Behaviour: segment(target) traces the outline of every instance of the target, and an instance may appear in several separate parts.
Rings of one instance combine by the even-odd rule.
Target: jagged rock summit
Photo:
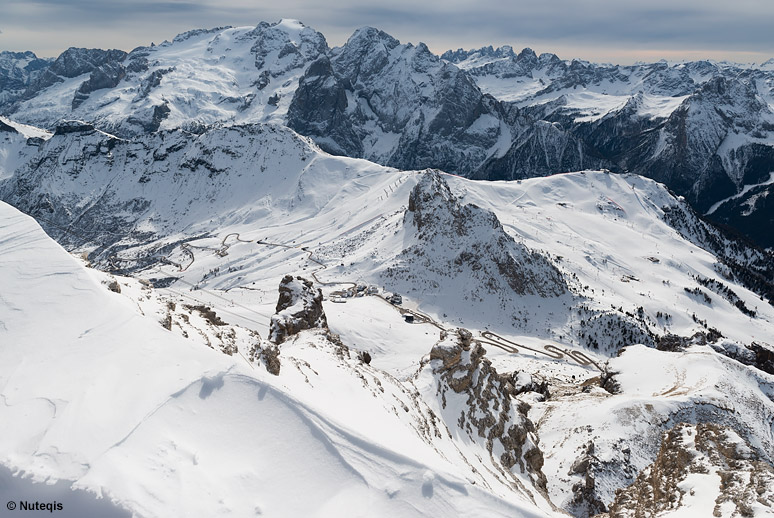
[[[424,289],[431,291],[433,285],[444,282],[457,288],[454,295],[460,299],[479,301],[492,294],[503,304],[514,296],[535,295],[543,297],[554,297],[564,294],[568,289],[560,272],[545,256],[530,250],[507,234],[494,213],[473,204],[466,204],[453,194],[440,172],[430,170],[425,172],[410,194],[404,225],[412,244],[403,251],[388,275],[408,281],[407,289],[417,291]]]

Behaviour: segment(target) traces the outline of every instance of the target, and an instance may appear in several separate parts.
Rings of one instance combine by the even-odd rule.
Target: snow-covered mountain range
[[[600,66],[500,47],[433,55],[424,45],[403,44],[377,29],[359,29],[343,47],[330,49],[322,35],[296,21],[191,31],[168,42],[131,51],[71,49],[52,62],[4,52],[15,87],[3,98],[0,135],[0,464],[37,481],[66,480],[139,516],[712,516],[769,516],[774,510],[774,254],[705,220],[705,212],[732,219],[738,206],[765,226],[770,177],[751,170],[770,167],[771,68],[709,63]]]
[[[282,123],[313,139],[327,152],[361,158],[401,169],[437,168],[468,177],[487,179],[518,179],[603,166],[615,172],[633,172],[663,182],[713,220],[730,226],[764,246],[772,246],[771,233],[761,229],[772,224],[769,175],[774,171],[774,68],[770,65],[742,65],[704,61],[672,64],[665,62],[627,66],[600,65],[524,50],[516,54],[510,47],[450,51],[436,57],[424,44],[403,44],[377,28],[359,28],[343,46],[330,49],[323,35],[297,21],[285,20],[251,27],[191,30],[159,45],[125,51],[70,48],[55,60],[40,60],[30,53],[4,53],[0,61],[0,113],[19,121],[52,130],[62,118],[84,120],[109,133],[122,137],[175,128],[201,133],[209,124]]]

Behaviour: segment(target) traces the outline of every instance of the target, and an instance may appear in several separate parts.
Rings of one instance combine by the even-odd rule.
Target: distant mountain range
[[[664,183],[718,223],[728,225],[763,246],[774,246],[774,206],[770,176],[774,168],[774,60],[757,66],[701,61],[673,64],[663,62],[628,66],[600,65],[505,47],[450,51],[436,57],[424,44],[404,44],[376,28],[358,29],[343,46],[331,49],[322,34],[298,22],[285,20],[246,28],[221,28],[189,31],[159,45],[130,51],[69,48],[55,60],[39,59],[30,52],[0,54],[0,113],[21,122],[52,129],[63,119],[81,119],[122,138],[174,127],[200,134],[209,125],[276,121],[314,139],[324,150],[403,169],[438,168],[475,179],[520,179],[594,167],[641,174]]]

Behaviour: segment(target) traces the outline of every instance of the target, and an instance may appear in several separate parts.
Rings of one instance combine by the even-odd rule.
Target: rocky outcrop
[[[587,169],[596,169],[613,167],[613,163],[600,154],[596,149],[590,147],[570,131],[565,130],[561,123],[538,120],[530,123],[520,134],[518,140],[503,153],[489,159],[477,170],[470,174],[472,178],[491,180],[508,180],[521,179]]]
[[[266,79],[267,83],[272,79],[278,77],[290,70],[302,68],[329,50],[324,35],[296,21],[288,22],[283,21],[275,23],[260,22],[251,32],[246,34],[244,38],[254,40],[254,44],[250,49],[255,58],[255,67],[267,73]],[[293,26],[288,30],[288,25]]]
[[[298,87],[288,110],[288,125],[303,135],[317,136],[317,142],[330,152],[352,156],[362,156],[364,152],[363,144],[347,113],[348,103],[346,90],[342,82],[336,80],[330,60],[327,56],[322,56],[310,65],[305,75],[300,78]]]
[[[279,298],[276,309],[276,313],[271,319],[269,334],[269,341],[279,345],[289,337],[303,330],[317,328],[327,329],[327,321],[322,304],[323,297],[321,290],[314,287],[312,282],[301,277],[294,277],[287,274],[282,280],[279,287]]]
[[[708,499],[714,502],[713,516],[755,516],[772,513],[774,509],[774,468],[767,462],[757,459],[752,449],[735,433],[729,429],[710,423],[692,425],[683,423],[664,433],[661,446],[655,462],[642,471],[632,485],[616,492],[615,500],[610,504],[608,513],[600,516],[607,517],[630,517],[635,518],[658,515],[679,509],[692,500],[700,499],[706,504]]]
[[[717,352],[740,362],[740,363],[754,367],[766,373],[774,375],[774,346],[763,342],[754,342],[744,345],[733,342],[729,340],[723,340],[716,343],[711,343],[710,346]]]
[[[496,466],[500,466],[503,474],[519,474],[527,477],[535,488],[542,492],[546,490],[546,478],[542,471],[543,458],[533,424],[527,417],[527,406],[511,398],[517,392],[508,376],[499,375],[485,356],[486,352],[480,344],[472,339],[472,333],[462,328],[449,332],[442,331],[440,341],[431,349],[429,366],[437,380],[437,391],[442,407],[450,412],[459,410],[459,414],[448,417],[456,419],[456,428],[475,441],[484,440]],[[519,482],[515,478],[511,481],[518,486]],[[453,422],[446,426],[455,426]]]
[[[594,515],[607,510],[607,508],[596,491],[596,483],[595,468],[599,460],[596,456],[594,443],[590,441],[583,448],[580,456],[576,458],[567,474],[571,476],[575,475],[580,476],[580,480],[572,486],[572,496],[567,506],[574,516],[585,517]]]
[[[72,47],[63,52],[25,92],[24,97],[30,99],[43,89],[63,81],[67,78],[73,78],[84,74],[93,72],[99,68],[105,66],[111,68],[125,59],[127,55],[125,51],[114,49],[110,50],[77,48]],[[101,74],[98,73],[94,83],[99,84]]]
[[[281,368],[281,362],[279,358],[279,348],[276,346],[268,346],[261,349],[260,358],[269,373],[278,376]]]
[[[397,279],[406,281],[406,290],[420,290],[425,284],[435,282],[435,277],[442,278],[450,285],[459,287],[459,293],[454,294],[460,299],[480,300],[484,297],[493,296],[504,302],[515,296],[536,295],[547,297],[559,296],[568,290],[560,272],[547,258],[517,242],[507,234],[494,213],[471,204],[463,204],[452,192],[439,172],[429,171],[424,173],[410,194],[404,224],[411,235],[413,244],[400,254],[396,263],[387,270],[386,275],[390,284]]]
[[[92,71],[88,80],[82,83],[75,94],[72,104],[72,108],[75,109],[87,99],[89,94],[97,90],[116,87],[119,83],[126,75],[126,69],[120,62],[112,61],[99,66]]]

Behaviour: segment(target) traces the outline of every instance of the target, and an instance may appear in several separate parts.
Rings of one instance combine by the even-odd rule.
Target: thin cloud
[[[377,27],[405,42],[426,42],[436,53],[452,48],[509,44],[519,48],[526,46],[545,51],[570,49],[560,57],[594,59],[594,55],[607,56],[615,52],[633,56],[663,50],[665,55],[708,53],[705,57],[715,59],[744,54],[774,55],[774,41],[771,37],[770,20],[774,18],[774,2],[762,3],[756,0],[737,0],[732,4],[724,0],[651,0],[646,3],[615,0],[547,0],[543,1],[459,0],[393,0],[387,8],[383,3],[358,0],[333,0],[324,4],[316,0],[286,0],[280,4],[257,5],[251,0],[136,0],[131,2],[112,0],[6,0],[3,19],[19,33],[44,26],[49,30],[39,33],[39,48],[64,49],[87,38],[95,46],[129,48],[169,39],[179,32],[194,28],[227,25],[254,25],[261,21],[275,21],[283,17],[296,18],[323,33],[332,45],[342,45],[356,28],[366,25]],[[9,30],[0,42],[5,47],[18,47],[36,39],[13,40]]]

